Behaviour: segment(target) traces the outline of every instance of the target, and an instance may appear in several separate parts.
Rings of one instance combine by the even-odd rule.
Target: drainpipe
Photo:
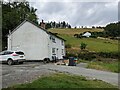
[[[9,42],[10,46],[9,44],[9,49],[12,50],[12,39],[11,30],[9,30]]]

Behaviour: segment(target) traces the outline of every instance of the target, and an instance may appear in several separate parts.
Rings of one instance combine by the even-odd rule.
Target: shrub
[[[118,59],[119,57],[119,52],[100,52],[96,54],[98,55],[105,58],[111,58]]]
[[[96,55],[93,53],[87,52],[89,53],[80,53],[78,54],[78,58],[85,60],[91,61],[92,60],[96,58]]]
[[[97,38],[97,36],[96,35],[92,35],[89,37],[93,38]]]
[[[109,58],[109,60],[113,59],[114,61],[114,59],[118,59],[119,57],[119,52],[81,52],[78,54],[78,58],[85,60],[89,60],[90,61],[95,59],[96,57],[96,59],[105,58]],[[110,58],[111,58],[112,59],[110,59]]]
[[[67,58],[72,57],[78,57],[76,53],[66,53],[66,56]]]
[[[86,48],[87,44],[83,43],[82,42],[80,46],[81,50],[82,50]]]
[[[71,48],[71,44],[67,44],[66,43],[65,48]]]

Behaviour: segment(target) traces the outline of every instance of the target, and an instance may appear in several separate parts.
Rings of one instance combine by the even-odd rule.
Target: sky
[[[90,27],[94,25],[95,26],[104,26],[112,22],[117,22],[118,20],[118,1],[120,0],[100,0],[102,1],[94,0],[29,0],[31,6],[37,9],[37,11],[36,13],[39,19],[39,23],[42,19],[46,22],[50,21],[54,21],[58,22],[61,21],[65,21],[69,23],[72,27],[79,26],[90,26]]]

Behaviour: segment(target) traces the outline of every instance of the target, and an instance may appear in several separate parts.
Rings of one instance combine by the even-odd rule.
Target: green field
[[[97,31],[99,32],[104,30],[100,29],[93,29],[89,30],[85,29],[50,29],[49,31],[54,33],[58,33],[58,37],[59,36],[66,40],[66,42],[64,43],[72,45],[72,49],[79,50],[80,50],[80,43],[83,42],[87,44],[87,48],[86,49],[90,50],[88,51],[103,52],[117,52],[118,50],[118,41],[116,40],[106,40],[94,38],[82,38],[84,39],[76,38],[75,39],[74,34],[79,33],[86,31],[92,31],[90,32],[94,31],[92,32]]]
[[[48,30],[55,33],[62,34],[71,35],[78,34],[89,31],[92,32],[100,32],[104,30],[102,29],[93,29],[89,28],[87,29],[82,29],[80,28],[76,29],[70,28],[72,29],[50,29]]]
[[[117,87],[112,85],[99,80],[89,80],[82,76],[70,75],[69,74],[57,73],[58,74],[54,74],[50,76],[42,77],[37,80],[36,80],[31,83],[29,83],[17,85],[10,87],[10,90],[12,90],[14,88],[117,88]]]
[[[86,68],[90,68],[100,70],[113,72],[118,73],[120,73],[120,69],[118,67],[120,63],[118,60],[114,61],[109,61],[107,62],[106,60],[102,61],[92,61],[92,62],[85,60],[78,60],[78,64],[79,63],[83,62],[81,63],[87,63],[87,64]]]
[[[98,62],[89,62],[87,68],[91,68],[99,70],[109,71],[118,73],[119,72],[120,72],[118,68],[118,64],[120,64],[119,62],[112,62],[110,63],[100,62],[96,61]]]

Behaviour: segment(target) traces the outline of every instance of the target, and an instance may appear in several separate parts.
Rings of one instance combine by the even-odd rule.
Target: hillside
[[[69,28],[65,29],[49,29],[48,31],[55,33],[62,34],[71,35],[78,34],[89,31],[92,32],[102,32],[104,30],[102,29],[90,29],[92,28],[84,29],[79,28],[77,29],[72,29],[74,28],[68,29]]]
[[[49,29],[50,32],[54,33],[58,33],[58,37],[59,36],[65,39],[66,40],[65,44],[69,44],[73,47],[72,48],[68,50],[70,51],[79,52],[80,50],[80,43],[83,42],[87,44],[87,48],[86,49],[90,51],[101,52],[117,52],[118,50],[118,41],[116,40],[108,40],[104,39],[90,38],[85,38],[81,39],[77,38],[74,37],[74,34],[79,34],[86,31],[96,32],[100,32],[104,30],[102,29]]]

